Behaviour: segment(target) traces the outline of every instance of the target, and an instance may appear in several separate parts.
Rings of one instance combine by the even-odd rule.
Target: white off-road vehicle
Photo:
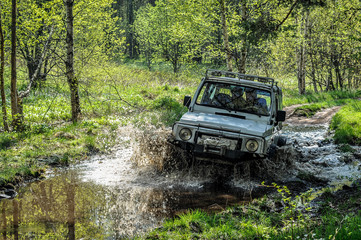
[[[281,136],[280,132],[286,113],[282,109],[282,90],[272,78],[249,75],[217,70],[207,70],[205,76],[202,80],[193,98],[185,95],[184,104],[190,110],[183,115],[181,119],[173,125],[172,132],[174,144],[192,153],[198,159],[223,161],[236,163],[256,157],[259,158],[273,155],[277,147],[286,144],[286,138]]]

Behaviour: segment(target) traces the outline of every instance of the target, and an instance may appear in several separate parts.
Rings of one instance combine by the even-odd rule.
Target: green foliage
[[[171,97],[167,96],[163,97],[160,97],[155,100],[153,105],[154,109],[161,110],[161,112],[160,121],[165,123],[165,124],[169,126],[173,124],[175,121],[179,120],[182,115],[187,111],[187,108]]]
[[[302,116],[309,117],[313,116],[316,112],[321,110],[322,109],[322,105],[320,104],[312,104],[308,105],[302,106],[296,108],[295,110],[295,114],[298,116]]]
[[[204,6],[209,6],[210,1],[205,0],[199,1],[162,0],[158,0],[154,6],[149,4],[145,6],[138,11],[134,24],[136,34],[141,45],[141,51],[144,53],[149,69],[154,57],[157,57],[171,63],[174,72],[178,72],[182,63],[188,61],[200,52],[205,43],[209,38],[209,29],[212,29],[211,22],[205,18],[208,14]]]

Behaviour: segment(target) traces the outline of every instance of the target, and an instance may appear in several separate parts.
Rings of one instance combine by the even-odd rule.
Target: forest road
[[[297,107],[302,106],[302,104],[296,104],[298,105],[293,105],[288,107],[284,107],[286,108],[282,109],[286,111],[286,119],[285,124],[294,125],[328,125],[334,115],[338,112],[341,107],[342,106],[336,106],[329,108],[323,109],[311,117],[301,116],[297,115],[296,112]]]

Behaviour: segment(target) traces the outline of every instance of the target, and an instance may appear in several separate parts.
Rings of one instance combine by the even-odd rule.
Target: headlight
[[[179,133],[179,137],[184,141],[187,141],[191,139],[192,135],[192,134],[191,130],[187,128],[182,128],[184,129],[181,129]]]
[[[253,139],[251,139],[246,142],[246,147],[248,151],[253,152],[257,151],[259,145],[257,141]]]

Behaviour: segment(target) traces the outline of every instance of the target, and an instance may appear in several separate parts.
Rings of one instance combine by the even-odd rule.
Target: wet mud
[[[159,227],[165,219],[174,217],[192,209],[202,209],[208,212],[222,211],[229,206],[246,203],[267,193],[272,193],[275,189],[262,185],[263,180],[267,185],[275,182],[279,185],[285,185],[296,194],[312,188],[320,189],[326,186],[338,186],[358,177],[361,167],[360,162],[361,150],[356,148],[354,154],[341,152],[331,140],[331,136],[326,127],[318,126],[289,126],[284,127],[284,133],[288,138],[288,144],[280,149],[274,160],[265,159],[254,161],[248,161],[237,168],[213,163],[193,161],[188,154],[172,146],[167,141],[170,129],[149,129],[142,131],[127,128],[120,131],[119,144],[110,155],[97,155],[87,162],[69,168],[54,169],[48,173],[47,179],[29,184],[18,189],[18,197],[0,201],[0,235],[5,239],[30,238],[43,239],[86,239],[90,236],[94,239],[120,239],[139,235],[153,228]]]

